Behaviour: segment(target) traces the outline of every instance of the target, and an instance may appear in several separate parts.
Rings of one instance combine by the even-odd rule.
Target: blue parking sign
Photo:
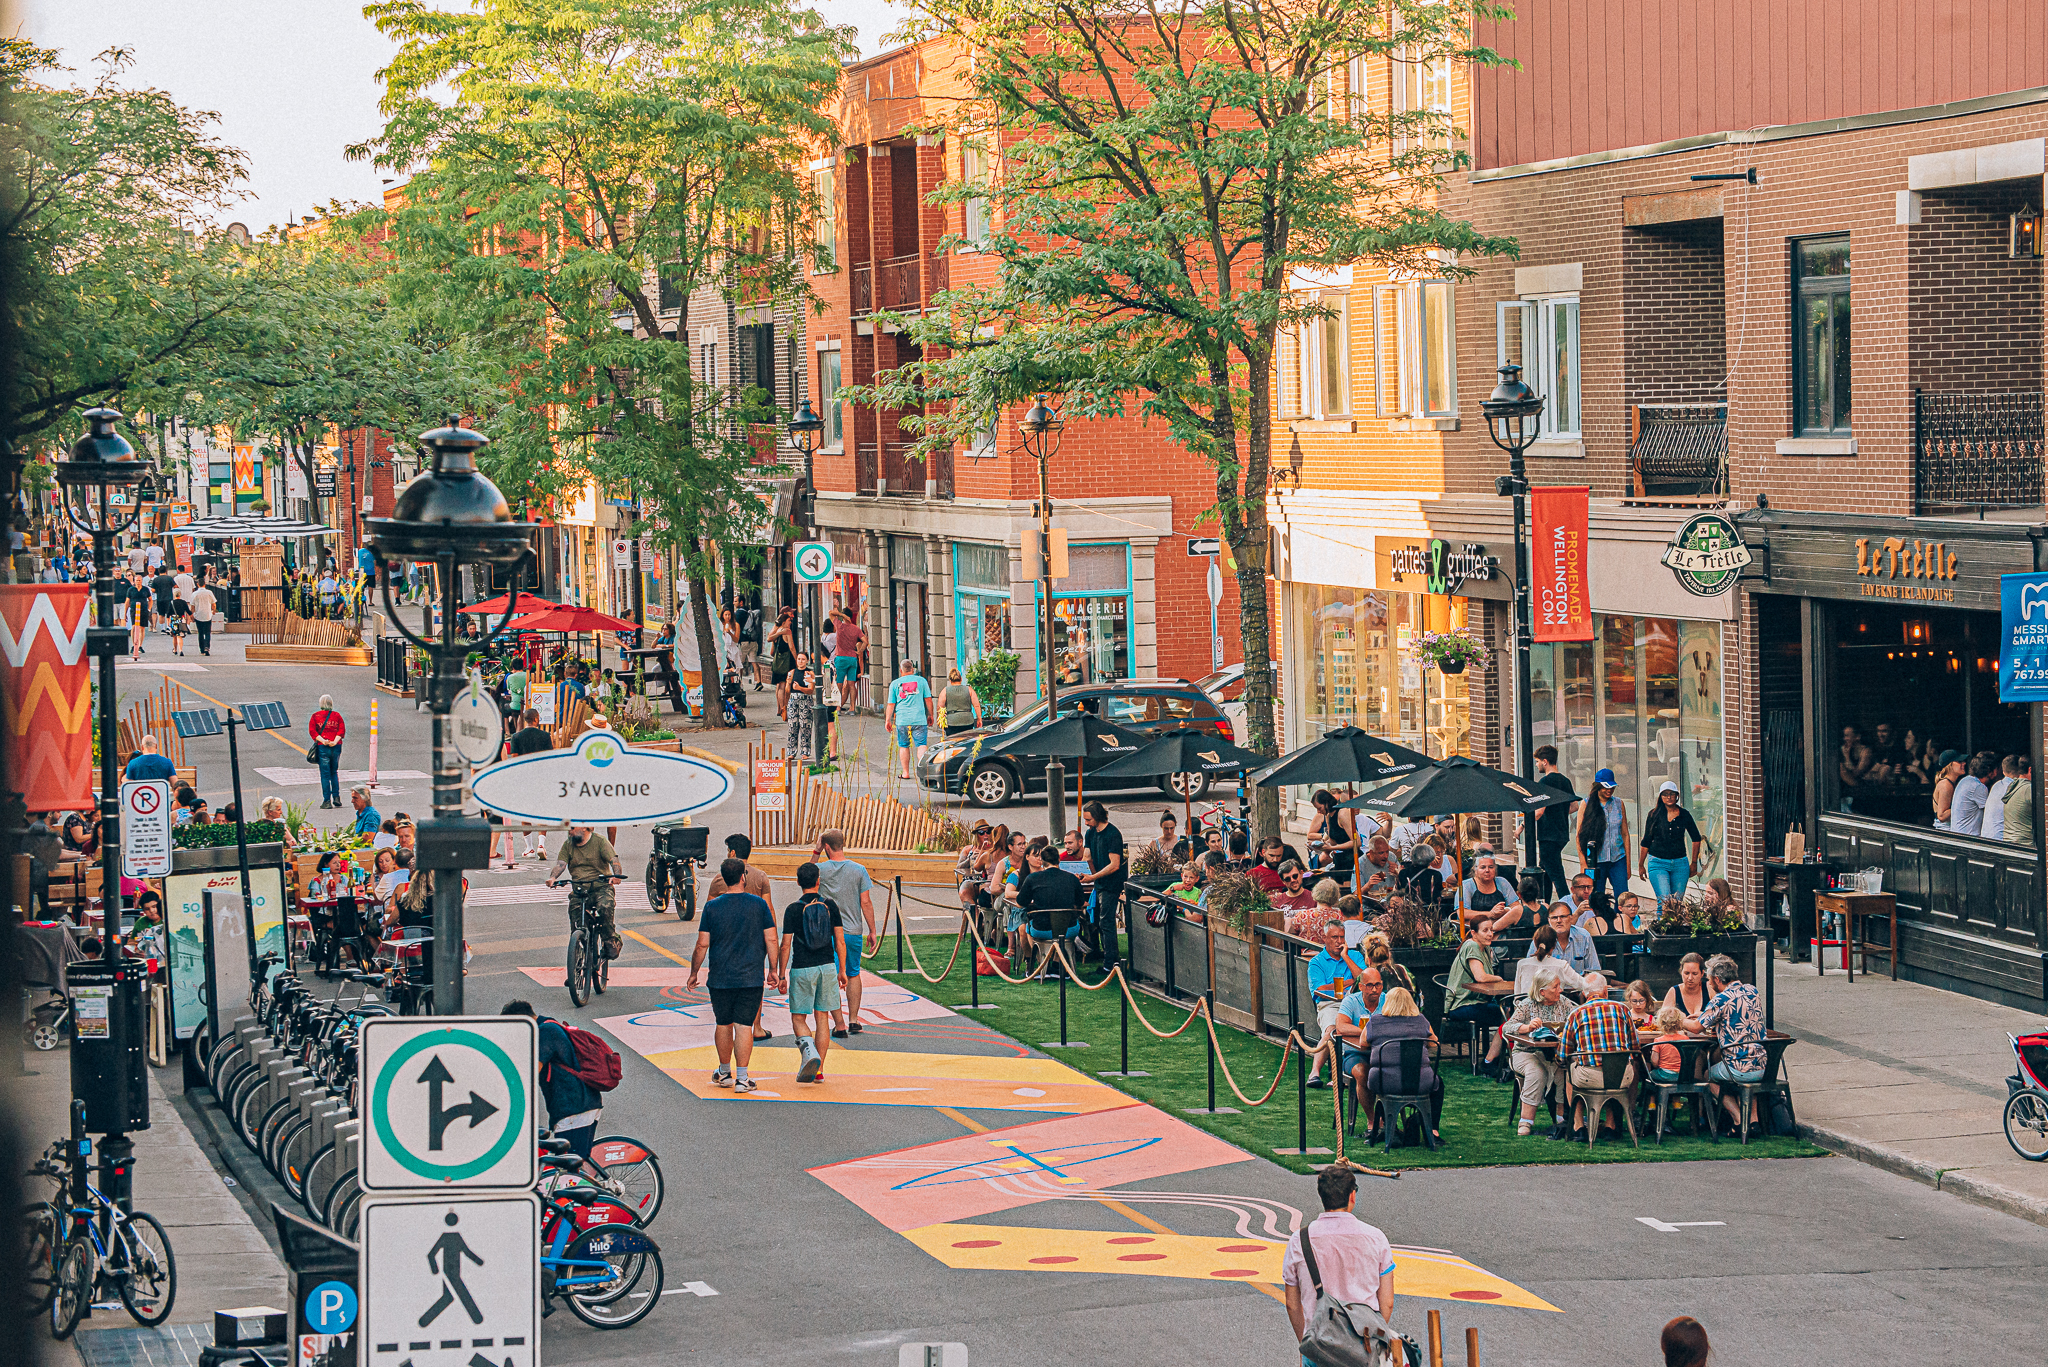
[[[2048,702],[2048,573],[2001,575],[2001,641],[1999,679],[1999,696],[2002,703]]]
[[[306,1295],[303,1320],[307,1329],[324,1334],[337,1334],[351,1329],[356,1321],[358,1305],[355,1289],[345,1281],[331,1280],[318,1284]]]

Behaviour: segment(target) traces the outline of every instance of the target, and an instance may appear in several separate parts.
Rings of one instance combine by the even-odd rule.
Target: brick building
[[[1478,262],[1475,279],[1444,287],[1441,322],[1428,316],[1427,282],[1349,282],[1350,413],[1296,407],[1297,464],[1272,497],[1288,616],[1286,694],[1293,743],[1327,720],[1369,717],[1335,681],[1372,643],[1330,605],[1388,622],[1389,668],[1403,663],[1385,542],[1408,535],[1482,547],[1512,574],[1507,504],[1492,488],[1507,466],[1476,409],[1509,359],[1547,399],[1543,436],[1528,454],[1532,484],[1589,487],[1592,641],[1538,645],[1531,673],[1536,744],[1554,743],[1581,793],[1595,768],[1614,768],[1635,829],[1668,777],[1709,836],[1711,865],[1752,909],[1767,901],[1759,864],[1794,822],[1842,868],[1882,867],[1901,908],[1901,972],[1960,990],[2038,1004],[2048,987],[2039,792],[2024,844],[1936,829],[1928,749],[2030,755],[2039,785],[2042,717],[1999,698],[1999,574],[2048,567],[2042,488],[2043,292],[2039,241],[2048,114],[2048,18],[2010,3],[1859,4],[1801,42],[1776,27],[1820,25],[1821,16],[1745,2],[1675,18],[1664,6],[1623,7],[1587,31],[1581,7],[1538,1],[1476,36],[1522,64],[1446,83],[1473,162],[1444,192],[1445,209],[1520,242],[1520,259]],[[1471,620],[1502,650],[1471,695],[1470,753],[1514,761],[1508,617],[1497,592]],[[1707,514],[1749,550],[1734,585],[1667,567],[1668,548],[1710,545],[1716,524],[1685,530]],[[1435,742],[1426,678],[1412,720]],[[1416,340],[1446,339],[1447,357],[1414,352]],[[1482,735],[1480,691],[1499,709]]]
[[[1023,562],[1023,532],[1036,527],[1037,463],[1021,449],[1014,411],[995,415],[983,440],[914,460],[900,412],[836,401],[841,386],[863,384],[917,355],[907,336],[873,315],[914,311],[947,286],[993,279],[998,263],[976,249],[991,227],[988,201],[927,203],[931,191],[945,182],[999,175],[1000,134],[945,126],[947,112],[963,93],[964,59],[943,43],[895,50],[846,67],[838,114],[841,145],[811,165],[820,198],[832,206],[817,228],[832,248],[831,266],[811,279],[825,310],[805,320],[804,381],[828,427],[815,463],[819,534],[834,545],[839,572],[828,590],[833,603],[862,613],[871,641],[871,682],[892,676],[900,659],[914,659],[936,679],[996,648],[1017,653],[1019,699],[1039,694],[1039,590]],[[1067,683],[1162,675],[1199,678],[1212,668],[1206,559],[1188,556],[1184,543],[1214,499],[1214,469],[1170,439],[1164,429],[1133,417],[1068,422],[1049,473],[1055,523],[1070,538],[1069,576],[1053,585],[1060,681]],[[1239,661],[1235,578],[1226,572],[1218,618],[1224,661]]]

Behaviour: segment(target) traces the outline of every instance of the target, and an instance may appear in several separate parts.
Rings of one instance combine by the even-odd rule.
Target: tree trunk
[[[702,575],[692,568],[689,577],[692,624],[698,645],[704,723],[708,726],[723,725],[723,711],[718,699],[724,664],[722,645],[711,610],[711,588]],[[685,561],[694,565],[699,559],[702,545],[693,538]]]

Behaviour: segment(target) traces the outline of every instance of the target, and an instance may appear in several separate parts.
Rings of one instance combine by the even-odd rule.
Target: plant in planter
[[[1386,912],[1373,920],[1374,926],[1388,937],[1390,945],[1397,950],[1431,945],[1439,936],[1439,920],[1433,910],[1408,898],[1396,897],[1389,901]]]
[[[1248,875],[1231,871],[1218,871],[1211,874],[1207,883],[1206,911],[1217,930],[1241,938],[1248,938],[1256,917],[1273,913],[1269,897]]]
[[[1015,653],[1002,650],[992,650],[985,653],[967,669],[965,679],[981,700],[984,718],[1004,718],[1013,715],[1016,678],[1019,658]]]
[[[215,821],[204,825],[189,824],[173,827],[173,845],[178,848],[194,849],[234,845],[236,840],[235,823]],[[284,836],[283,823],[267,820],[246,822],[246,837],[249,844],[282,842]]]
[[[1131,857],[1131,876],[1138,878],[1166,876],[1178,876],[1169,854],[1156,841],[1143,846]]]
[[[1727,935],[1741,933],[1747,929],[1741,911],[1733,906],[1711,907],[1703,903],[1695,904],[1677,895],[1669,895],[1659,905],[1659,915],[1648,931],[1654,936],[1672,938]]]
[[[1484,669],[1487,648],[1477,636],[1464,628],[1443,632],[1423,631],[1412,648],[1419,658],[1445,674],[1460,674],[1470,665]]]

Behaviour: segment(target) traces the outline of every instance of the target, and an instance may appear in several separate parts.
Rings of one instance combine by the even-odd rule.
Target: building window
[[[1366,59],[1363,55],[1351,57],[1347,66],[1347,87],[1348,113],[1352,123],[1363,123],[1367,113],[1367,96]]]
[[[1449,280],[1429,280],[1380,288],[1376,293],[1375,341],[1376,411],[1380,416],[1447,417],[1456,415],[1454,286]]]
[[[1282,333],[1280,349],[1281,417],[1319,418],[1351,414],[1349,295],[1342,291],[1322,291],[1316,300],[1330,312],[1322,316],[1305,319]]]
[[[1451,85],[1451,64],[1449,56],[1421,57],[1398,51],[1392,64],[1395,114],[1411,116],[1395,139],[1396,154],[1420,150],[1448,150],[1450,145]]]
[[[1575,298],[1552,298],[1498,303],[1497,318],[1497,365],[1521,365],[1524,382],[1547,400],[1540,418],[1541,435],[1577,437],[1581,429],[1579,362],[1579,301]]]
[[[718,387],[717,344],[713,341],[700,344],[701,380],[708,389]]]
[[[977,420],[976,427],[967,444],[965,455],[973,459],[990,459],[997,454],[999,416],[996,410],[990,409]]]
[[[817,203],[814,223],[816,251],[813,270],[821,274],[836,271],[836,208],[834,172],[830,166],[813,170],[813,191]]]
[[[773,322],[741,325],[739,333],[742,366],[745,372],[739,378],[742,384],[757,386],[765,392],[765,401],[772,405],[779,401]]]
[[[1851,431],[1850,302],[1850,240],[1846,235],[1793,242],[1794,305],[1794,428],[1797,435],[1825,436],[1846,435]]]
[[[671,274],[681,272],[681,262],[661,263],[657,268],[657,313],[670,314],[679,312],[682,304],[682,290]]]
[[[838,397],[842,382],[841,351],[834,350],[819,353],[819,367],[820,375],[818,416],[823,420],[823,449],[838,450],[843,448],[842,410]]]
[[[969,197],[964,202],[964,225],[963,236],[968,243],[979,249],[986,248],[990,238],[992,225],[991,202],[987,192]],[[986,190],[990,180],[990,158],[985,144],[979,137],[967,137],[962,142],[962,175],[965,182]]]

